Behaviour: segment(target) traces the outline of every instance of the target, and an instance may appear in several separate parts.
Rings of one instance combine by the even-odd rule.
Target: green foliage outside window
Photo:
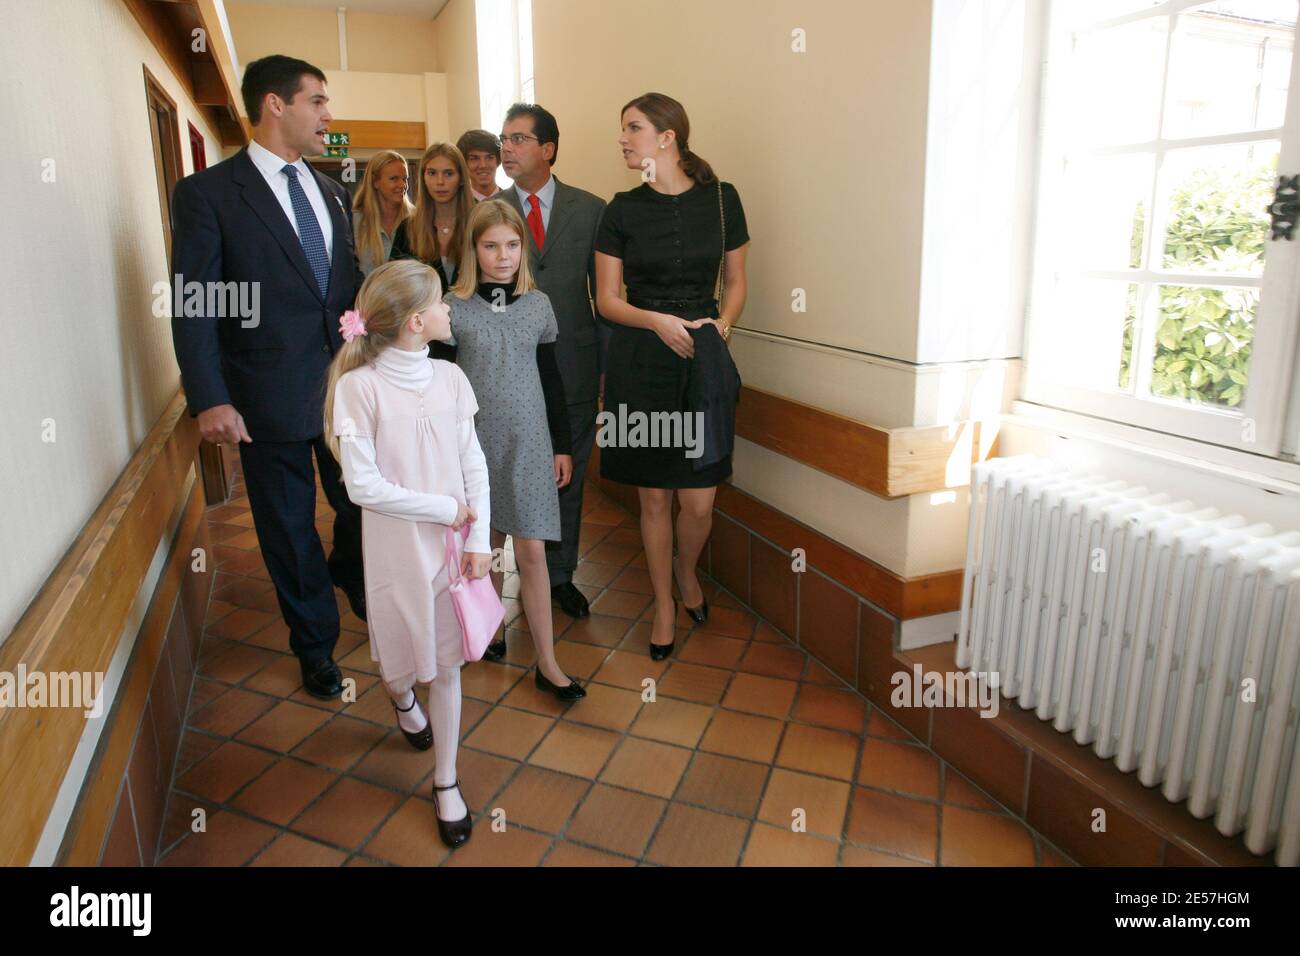
[[[1150,391],[1156,396],[1231,407],[1241,404],[1247,383],[1258,289],[1159,286],[1160,313]],[[1275,159],[1249,170],[1207,166],[1190,174],[1171,197],[1162,268],[1183,272],[1240,274],[1258,272],[1268,228],[1267,206],[1271,203],[1276,180]],[[1138,304],[1139,286],[1130,285],[1118,385],[1123,389],[1130,388],[1134,328]],[[1140,203],[1134,217],[1130,266],[1139,267],[1147,212]]]

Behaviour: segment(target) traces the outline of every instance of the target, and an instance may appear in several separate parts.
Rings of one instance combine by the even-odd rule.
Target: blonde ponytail
[[[405,322],[412,315],[430,307],[440,300],[442,292],[436,271],[422,262],[408,259],[390,261],[379,266],[366,278],[357,296],[356,309],[365,323],[366,334],[356,336],[337,352],[328,370],[323,411],[324,436],[328,447],[337,459],[340,455],[340,444],[334,432],[334,402],[338,383],[345,374],[374,361],[382,351],[393,345]]]

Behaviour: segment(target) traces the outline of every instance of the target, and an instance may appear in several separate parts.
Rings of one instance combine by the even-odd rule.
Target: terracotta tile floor
[[[702,576],[713,610],[708,624],[695,628],[682,611],[676,653],[662,664],[648,659],[649,584],[636,519],[592,487],[587,490],[577,582],[592,603],[592,616],[576,623],[556,608],[557,655],[568,672],[588,683],[588,698],[568,706],[535,691],[530,671],[534,656],[512,569],[505,584],[510,650],[505,663],[472,663],[465,668],[459,776],[477,821],[472,841],[453,855],[437,839],[430,796],[433,755],[412,750],[400,735],[368,651],[365,627],[338,593],[343,631],[334,657],[356,684],[354,700],[323,702],[305,695],[256,541],[239,477],[230,503],[208,509],[218,568],[158,861],[166,865],[723,865],[773,866],[1062,865],[1063,855],[718,586]],[[318,529],[328,543],[333,515],[322,494],[318,499]],[[641,699],[645,680],[655,681],[656,700]],[[193,832],[195,818],[206,819],[206,830]]]

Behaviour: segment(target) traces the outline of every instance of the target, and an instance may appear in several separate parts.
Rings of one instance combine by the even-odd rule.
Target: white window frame
[[[1135,383],[1132,393],[1067,386],[1036,373],[1035,348],[1052,348],[1051,316],[1047,311],[1053,278],[1038,241],[1033,242],[1030,301],[1025,330],[1025,367],[1023,395],[1028,402],[1130,424],[1271,457],[1297,450],[1300,434],[1300,376],[1297,372],[1297,317],[1300,313],[1300,232],[1295,241],[1268,242],[1249,371],[1250,379],[1242,404],[1231,409],[1137,396],[1146,387],[1159,323],[1146,319],[1135,332],[1131,368]],[[1038,194],[1033,215],[1037,237],[1054,228],[1046,212],[1066,150],[1061,128],[1065,120],[1050,114],[1053,97],[1058,94],[1060,66],[1069,51],[1072,33],[1063,25],[1058,0],[1051,0],[1043,36],[1043,88],[1041,104]],[[1157,165],[1167,149],[1275,138],[1280,140],[1279,174],[1300,173],[1300,51],[1293,58],[1284,129],[1191,139],[1162,139],[1105,151],[1157,152]],[[1161,94],[1161,124],[1165,107],[1169,51],[1177,26],[1176,15],[1206,0],[1167,0],[1154,7],[1092,25],[1105,28],[1152,17],[1170,17]],[[1176,273],[1153,269],[1144,271],[1080,272],[1083,276],[1204,286],[1242,284],[1226,277],[1203,273]],[[1148,198],[1147,263],[1152,264],[1150,244],[1164,241],[1163,209],[1156,208],[1154,191]]]

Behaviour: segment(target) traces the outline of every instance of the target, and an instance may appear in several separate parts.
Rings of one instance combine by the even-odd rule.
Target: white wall
[[[0,631],[5,638],[134,453],[179,386],[168,320],[152,316],[152,285],[168,276],[142,65],[146,65],[179,106],[185,171],[190,172],[187,120],[204,133],[209,164],[222,157],[219,142],[120,0],[45,0],[41,3],[7,4],[0,53],[7,81],[0,85],[0,109],[11,173],[0,253],[4,340],[0,350],[0,402],[7,420],[5,466],[0,472]],[[42,442],[43,422],[53,420],[56,441]],[[54,161],[55,182],[41,181],[46,160]]]

